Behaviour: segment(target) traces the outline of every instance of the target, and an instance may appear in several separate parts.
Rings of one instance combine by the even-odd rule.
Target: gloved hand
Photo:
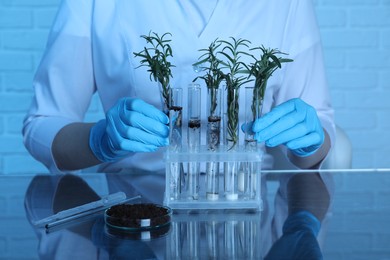
[[[130,152],[150,152],[155,151],[160,147],[168,145],[169,128],[167,125],[169,121],[168,117],[161,111],[140,99],[122,98],[107,112],[106,119],[101,120],[91,129],[90,134],[89,144],[92,151],[99,160],[103,162],[114,161],[125,156]]]
[[[294,213],[288,217],[283,226],[283,235],[275,242],[266,256],[265,259],[270,259],[274,260],[281,259],[323,259],[322,253],[316,238],[319,232],[321,224],[317,218],[308,211],[299,211]]]
[[[252,129],[255,134],[255,139],[259,142],[265,141],[265,144],[270,147],[274,147],[284,143],[296,155],[303,157],[307,156],[315,152],[324,142],[324,131],[319,120],[315,109],[300,99],[296,98],[285,102],[274,108],[268,113],[254,122]]]

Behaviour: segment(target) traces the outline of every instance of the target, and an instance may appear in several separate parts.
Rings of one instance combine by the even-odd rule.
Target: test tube
[[[222,108],[221,96],[222,90],[214,88],[208,88],[207,99],[208,122],[207,127],[207,138],[206,136],[207,147],[209,151],[215,152],[219,149],[220,145],[221,135],[221,106]],[[209,200],[218,200],[219,196],[219,162],[213,162],[211,161],[206,163],[206,198]]]
[[[252,125],[256,119],[260,118],[261,114],[262,106],[262,99],[259,94],[260,90],[258,88],[250,87],[245,87],[245,123],[246,127],[245,136],[245,148],[249,151],[253,151],[257,150],[257,143],[254,137],[254,133],[252,130]]]
[[[169,116],[170,120],[169,125],[170,126],[169,139],[170,144],[169,147],[169,151],[173,153],[181,152],[182,148],[182,94],[182,88],[170,88],[170,99]],[[179,198],[181,193],[181,188],[183,184],[184,178],[184,171],[182,162],[171,162],[169,168],[170,166],[170,195],[171,199],[175,200]]]
[[[190,153],[197,153],[200,151],[201,123],[201,90],[200,85],[196,84],[191,84],[188,89],[188,136],[187,134],[188,142],[188,149]],[[187,192],[188,198],[196,200],[199,198],[199,184],[200,166],[200,162],[188,162],[188,171]]]
[[[224,108],[224,143],[227,152],[233,153],[237,151],[239,147],[239,107],[239,89],[232,89],[227,87],[224,95],[225,101],[223,102],[225,107]],[[224,185],[225,199],[233,201],[238,199],[238,175],[240,168],[241,162],[235,161],[228,161],[224,163],[223,171],[224,169]]]
[[[246,128],[245,135],[245,150],[249,152],[255,152],[259,150],[257,142],[254,137],[254,133],[252,130],[252,126],[255,120],[261,116],[262,102],[262,98],[260,94],[261,89],[252,87],[245,87],[245,124]],[[239,176],[239,180],[243,182],[243,185],[238,185],[244,188],[244,196],[251,198],[254,198],[255,194],[255,188],[257,184],[257,178],[256,174],[258,174],[258,162],[246,162],[244,167],[243,176]]]
[[[224,105],[224,112],[225,110],[224,119],[224,144],[228,152],[234,153],[238,150],[239,140],[239,128],[238,130],[239,122],[239,89],[228,89],[227,87],[224,97],[225,98]],[[224,191],[226,200],[230,200],[233,201],[238,199],[238,175],[240,168],[240,162],[236,161],[228,161],[224,163]]]

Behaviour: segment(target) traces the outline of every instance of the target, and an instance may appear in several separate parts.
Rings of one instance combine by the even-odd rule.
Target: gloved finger
[[[286,145],[289,149],[294,150],[312,147],[313,151],[314,150],[319,147],[322,143],[322,139],[320,135],[316,132],[311,132],[311,133],[295,139],[291,141],[286,143]]]
[[[264,115],[260,118],[256,120],[253,126],[253,130],[254,132],[258,132],[266,128],[274,123],[281,118],[288,114],[292,112],[296,109],[295,106],[295,99],[294,99],[287,101],[275,107],[269,112]]]
[[[323,133],[323,131],[321,123],[317,115],[317,113],[315,109],[311,107],[310,106],[307,110],[307,115],[306,119],[307,121],[307,126],[311,128],[309,129],[314,132],[318,132],[321,136]]]
[[[169,133],[169,127],[165,124],[158,121],[153,118],[146,116],[145,115],[135,111],[126,111],[119,117],[121,117],[121,121],[126,125],[140,129],[146,132],[161,136],[162,137],[168,137]]]
[[[146,144],[150,144],[156,146],[164,146],[168,144],[168,138],[167,140],[168,135],[164,136],[157,135],[153,133],[148,132],[138,128],[129,126],[120,121],[119,122],[115,122],[115,128],[109,128],[107,131],[110,136],[116,136],[117,140],[122,138],[135,141]],[[150,119],[151,120],[155,121],[156,120]]]
[[[140,99],[135,98],[131,99],[132,98],[126,98],[125,101],[125,109],[130,110],[138,112],[146,116],[156,120],[164,124],[168,124],[169,123],[169,119],[167,115],[160,110],[153,106],[147,103]]]
[[[250,123],[245,123],[241,125],[241,130],[245,133],[253,133],[252,129],[253,127],[253,123],[255,122],[248,122]]]
[[[153,152],[157,150],[158,148],[157,146],[151,145],[146,144],[131,140],[123,139],[121,143],[121,149],[126,151],[135,152]]]
[[[287,114],[280,118],[272,124],[267,127],[256,133],[255,137],[258,142],[266,141],[278,135],[287,130],[289,130],[289,133],[293,134],[294,133],[290,133],[294,131],[296,125],[302,122],[305,118],[305,114],[303,113],[298,113],[294,111]],[[296,129],[300,131],[299,132],[305,129]],[[299,134],[307,134],[305,133],[296,133]],[[289,140],[284,140],[287,141]]]
[[[153,145],[159,147],[165,146],[169,144],[168,138],[159,136],[149,133],[137,128],[131,127],[127,129],[126,138],[127,139],[139,142],[145,144],[149,145]]]
[[[143,131],[135,128],[128,128],[135,131],[135,132],[127,130],[128,134],[127,132],[124,136],[120,135],[121,131],[117,131],[116,129],[111,128],[107,128],[107,133],[109,137],[109,140],[113,148],[118,151],[122,150],[123,151],[137,152],[138,151],[156,151],[157,147],[165,145],[168,143],[167,138],[160,138],[158,139],[162,139],[157,141],[158,137],[154,136]],[[140,147],[143,145],[145,148]],[[136,145],[133,147],[130,145]]]
[[[135,140],[145,144],[151,144],[157,146],[164,146],[168,144],[167,140],[168,135],[161,137],[161,136],[146,132],[144,130],[129,126],[120,120],[114,120],[117,118],[109,116],[107,117],[108,125],[106,130],[108,135],[113,142],[114,146],[113,148],[120,149],[120,145],[121,139]]]
[[[266,145],[270,147],[274,147],[283,144],[287,143],[296,139],[298,139],[308,134],[308,130],[304,124],[297,124],[292,127],[277,134],[266,140]]]

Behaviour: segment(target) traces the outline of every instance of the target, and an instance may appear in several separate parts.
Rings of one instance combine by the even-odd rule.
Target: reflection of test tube
[[[201,123],[201,90],[200,85],[196,84],[189,85],[188,92],[188,149],[190,153],[196,153],[200,151]],[[188,197],[197,200],[199,196],[199,184],[200,166],[200,162],[188,162],[188,172],[187,187]]]
[[[225,250],[226,258],[229,259],[236,259],[237,257],[237,247],[236,249],[237,241],[237,221],[233,220],[229,220],[225,222]]]
[[[222,105],[221,96],[222,90],[214,88],[208,88],[207,99],[208,122],[207,129],[207,136],[206,141],[208,150],[214,152],[218,150],[220,145],[221,133],[221,109]],[[211,161],[206,163],[206,196],[208,200],[217,200],[219,197],[219,162],[213,162]]]
[[[213,220],[206,222],[207,247],[208,245],[208,259],[219,259],[219,253],[218,255],[219,250],[218,243],[218,237],[217,222]]]
[[[181,228],[181,224],[182,223],[173,221],[171,224],[171,228],[170,237],[167,241],[167,248],[166,252],[167,254],[166,259],[182,259],[182,245]]]
[[[244,224],[245,244],[244,252],[246,253],[246,259],[250,260],[254,259],[258,259],[257,251],[258,253],[259,251],[259,247],[257,243],[258,242],[256,238],[259,234],[258,230],[257,229],[256,221],[250,220],[251,221],[246,221],[242,224]]]
[[[182,88],[170,88],[170,99],[169,116],[170,120],[169,124],[170,128],[169,139],[170,144],[169,148],[170,152],[180,152],[182,148]],[[183,178],[184,171],[183,170],[183,164],[180,162],[171,162],[170,165],[170,189],[171,199],[178,199],[180,195]]]
[[[187,230],[188,250],[188,256],[185,257],[188,259],[200,259],[200,246],[199,242],[200,242],[199,221],[190,221],[188,222],[187,223]]]

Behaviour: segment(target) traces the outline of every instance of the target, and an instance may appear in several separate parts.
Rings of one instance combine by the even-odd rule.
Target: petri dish
[[[121,231],[137,232],[138,231],[158,229],[165,226],[170,225],[171,220],[172,212],[171,208],[151,203],[138,203],[136,204],[121,204],[113,206],[109,208],[105,211],[104,217],[106,225],[111,228],[114,228]]]
[[[166,235],[170,232],[171,225],[169,224],[156,228],[150,229],[134,230],[128,231],[130,230],[125,230],[117,228],[111,227],[109,225],[105,225],[104,232],[105,237],[110,241],[131,240],[150,241],[160,239],[164,239]]]

